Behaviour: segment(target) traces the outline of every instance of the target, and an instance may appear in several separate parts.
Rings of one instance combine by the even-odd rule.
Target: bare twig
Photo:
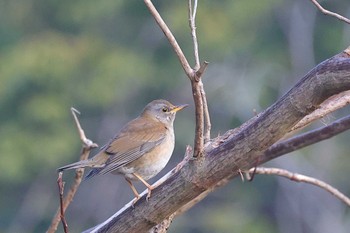
[[[210,140],[210,135],[211,125],[207,102],[203,84],[201,78],[205,71],[209,63],[205,61],[201,67],[200,62],[198,46],[198,42],[196,34],[196,28],[195,21],[198,3],[198,1],[194,0],[193,7],[192,6],[192,0],[188,0],[189,16],[189,24],[194,47],[194,53],[195,63],[194,72],[195,70],[194,80],[191,80],[192,88],[194,93],[198,92],[198,89],[200,94],[200,98],[197,102],[196,109],[196,116],[199,115],[197,118],[196,131],[197,132],[195,141],[194,152],[194,158],[200,155],[205,143]],[[198,98],[198,96],[194,94],[194,98]]]
[[[204,133],[204,144],[205,144],[210,141],[211,124],[209,111],[207,101],[205,92],[203,86],[202,82],[200,86],[200,87],[202,98],[203,105],[204,119],[205,124]]]
[[[203,106],[202,110],[204,115],[204,120],[203,118],[204,124],[203,134],[204,138],[204,144],[208,142],[210,140],[211,124],[210,117],[207,100],[206,99],[206,95],[204,89],[203,83],[202,83],[201,79],[199,79],[198,84],[200,90],[202,101]],[[196,77],[201,77],[204,73],[209,63],[210,62],[204,61],[202,65],[200,67],[196,72]]]
[[[80,138],[83,143],[85,147],[90,148],[90,149],[98,147],[98,145],[91,140],[87,138],[84,131],[81,126],[76,114],[80,114],[80,112],[79,111],[72,107],[71,110],[73,116],[75,120],[75,121],[77,127]]]
[[[147,6],[150,12],[156,21],[158,25],[165,35],[169,42],[170,43],[179,59],[182,66],[186,74],[189,78],[193,76],[193,70],[190,66],[185,56],[177,42],[174,36],[158,12],[153,4],[150,0],[144,0],[145,5]]]
[[[349,104],[350,104],[350,91],[347,91],[340,93],[331,97],[325,101],[320,105],[320,107],[310,114],[305,117],[294,126],[291,130],[291,132],[303,128],[316,120],[322,118],[326,115]]]
[[[347,205],[350,207],[350,199],[338,190],[325,182],[312,177],[306,176],[301,174],[295,173],[290,172],[286,170],[277,168],[268,168],[258,167],[254,172],[253,170],[255,169],[251,169],[250,168],[249,173],[251,173],[255,172],[256,174],[275,175],[281,176],[297,182],[302,182],[314,185],[323,189],[327,191],[342,201]]]
[[[201,78],[203,72],[197,72],[201,69],[199,56],[197,36],[196,35],[196,28],[195,21],[198,3],[197,0],[194,0],[194,3],[192,7],[192,0],[188,0],[189,24],[190,29],[193,42],[195,65],[193,71],[193,78],[191,79],[192,91],[195,103],[196,125],[196,132],[194,144],[194,157],[201,156],[204,145],[204,130],[205,126],[204,109],[204,103],[206,101],[203,97],[204,90],[203,85]]]
[[[61,219],[64,226],[67,224],[63,222],[62,216],[64,216],[64,213],[72,201],[79,186],[81,182],[84,172],[84,168],[79,168],[81,169],[76,169],[75,180],[70,189],[63,200],[61,200],[61,191],[60,194],[60,206],[56,212],[56,213],[47,232],[52,233],[56,232]],[[80,138],[83,144],[81,153],[80,160],[84,160],[88,158],[90,153],[91,149],[98,147],[98,145],[90,140],[91,139],[86,138],[84,131],[81,126],[77,117],[76,114],[79,113],[76,109],[72,108],[71,109],[77,127]],[[60,179],[62,183],[62,172],[60,172],[58,176],[57,183]],[[62,187],[62,198],[63,196],[63,185]]]
[[[65,218],[63,204],[64,206],[63,202],[64,184],[64,182],[62,180],[62,172],[59,172],[58,178],[57,181],[58,186],[59,190],[60,208],[60,217],[63,227],[65,233],[68,233],[68,225]]]
[[[347,18],[343,16],[333,12],[325,9],[319,4],[317,0],[310,0],[323,14],[335,17],[339,20],[344,22],[350,24],[350,19]]]
[[[192,8],[192,0],[188,0],[189,20],[189,24],[191,31],[192,38],[194,47],[194,52],[195,64],[194,69],[195,71],[199,70],[200,66],[199,52],[198,47],[198,43],[196,33],[195,19],[196,17],[197,7],[198,3],[197,0],[194,0],[194,4]]]
[[[189,0],[189,21],[194,45],[195,67],[194,69],[191,68],[188,62],[176,40],[174,36],[154,6],[151,0],[144,0],[145,4],[170,43],[178,57],[183,68],[186,74],[191,81],[192,91],[195,106],[196,124],[194,146],[194,151],[193,156],[197,157],[202,154],[204,145],[204,127],[210,130],[210,122],[209,116],[206,105],[203,104],[208,102],[202,99],[206,97],[201,94],[204,93],[203,84],[202,85],[201,77],[208,63],[204,63],[203,67],[200,67],[198,48],[198,44],[196,34],[195,20],[197,5],[197,0],[194,0],[194,5],[192,8],[192,2],[193,1]],[[208,116],[204,117],[205,111]],[[204,120],[208,119],[209,124]],[[206,133],[207,137],[211,133]]]

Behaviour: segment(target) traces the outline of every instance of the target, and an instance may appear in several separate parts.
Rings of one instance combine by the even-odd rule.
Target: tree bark
[[[253,118],[237,129],[228,131],[223,135],[211,140],[204,149],[203,156],[185,163],[182,168],[175,172],[152,192],[151,199],[147,203],[144,197],[136,203],[134,208],[128,205],[104,222],[85,232],[146,232],[204,192],[212,189],[221,181],[237,175],[242,170],[246,170],[267,161],[260,161],[259,157],[272,145],[286,134],[297,123],[304,117],[314,111],[325,100],[331,96],[350,89],[350,57],[348,53],[343,52],[321,63],[304,76],[296,85],[275,103],[259,115]]]

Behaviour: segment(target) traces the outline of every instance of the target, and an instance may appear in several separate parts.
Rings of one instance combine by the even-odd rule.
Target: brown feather
[[[143,120],[139,117],[131,121],[107,144],[100,150],[102,151],[92,158],[94,160],[100,160],[100,158],[104,158],[101,160],[105,163],[105,167],[94,169],[95,171],[90,175],[105,174],[113,171],[117,169],[126,164],[128,164],[136,160],[146,153],[154,149],[154,147],[160,144],[165,138],[167,130],[164,130],[164,124],[155,119],[149,118],[146,122],[143,116]],[[108,155],[108,159],[106,160],[106,155]]]

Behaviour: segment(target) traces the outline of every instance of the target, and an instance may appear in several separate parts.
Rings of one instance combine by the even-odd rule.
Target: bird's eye
[[[162,110],[164,112],[168,112],[170,110],[166,107],[163,107]]]

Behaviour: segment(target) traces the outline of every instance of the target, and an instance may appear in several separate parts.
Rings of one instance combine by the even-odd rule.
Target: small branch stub
[[[209,62],[208,61],[204,61],[202,65],[196,72],[196,77],[202,77],[202,76],[207,68],[207,67],[209,64]],[[198,79],[197,81],[199,81]]]

